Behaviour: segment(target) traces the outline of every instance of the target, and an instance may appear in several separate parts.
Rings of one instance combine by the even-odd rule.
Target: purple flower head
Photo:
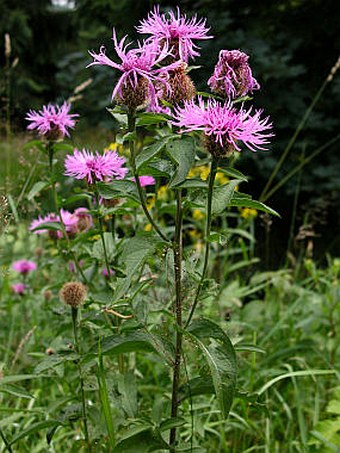
[[[172,52],[175,59],[179,59],[187,63],[190,58],[194,58],[199,55],[198,47],[192,40],[200,40],[213,38],[207,35],[210,29],[206,27],[206,19],[199,19],[195,16],[188,19],[185,14],[181,15],[179,8],[177,8],[177,16],[172,10],[168,14],[161,14],[158,5],[149,14],[147,19],[141,21],[140,26],[136,27],[139,33],[151,35],[151,39],[155,41],[160,45],[166,43]]]
[[[28,273],[37,269],[37,266],[35,262],[27,260],[17,260],[19,261],[15,261],[12,265],[13,270],[14,270],[22,274],[23,275],[27,275]]]
[[[19,295],[23,295],[25,293],[26,285],[23,283],[15,283],[11,285],[11,288],[14,293]]]
[[[139,176],[139,180],[141,187],[145,187],[151,185],[155,185],[156,181],[155,181],[154,177],[146,175],[144,176]],[[132,178],[133,181],[135,181],[135,178]]]
[[[256,90],[260,89],[260,86],[254,77],[253,77],[251,69],[248,63],[249,56],[243,52],[238,50],[221,50],[219,54],[219,60],[215,67],[212,77],[208,80],[208,84],[212,91],[222,96],[226,96],[232,98],[243,96]]]
[[[176,108],[174,121],[171,122],[176,126],[181,127],[183,132],[190,132],[196,130],[203,130],[206,139],[205,141],[207,148],[214,156],[219,157],[227,155],[233,152],[234,150],[241,151],[239,142],[243,142],[251,151],[264,150],[269,143],[269,138],[274,134],[270,132],[272,125],[269,121],[269,117],[262,119],[260,117],[262,111],[260,110],[251,115],[251,108],[247,111],[242,109],[238,111],[233,107],[230,101],[222,104],[213,99],[209,99],[206,104],[200,96],[196,105],[193,101],[184,102],[184,107]]]
[[[64,225],[65,229],[68,234],[73,235],[77,232],[77,227],[78,219],[77,215],[73,214],[66,210],[61,209],[60,212],[62,222]]]
[[[31,223],[31,224],[29,228],[30,231],[34,230],[36,230],[32,232],[35,234],[43,234],[48,232],[47,228],[43,228],[44,224],[52,222],[60,222],[60,217],[54,213],[50,213],[43,217],[39,216],[38,219],[34,219]],[[42,228],[36,229],[37,228],[41,226]]]
[[[76,122],[74,118],[80,116],[77,114],[70,114],[69,111],[72,106],[65,101],[61,106],[48,104],[47,106],[43,106],[42,110],[37,112],[32,110],[29,111],[25,119],[31,122],[26,129],[30,130],[37,129],[39,134],[46,137],[49,140],[57,140],[69,135],[68,128],[74,128]]]
[[[103,268],[102,271],[102,275],[107,279],[109,278],[109,274],[107,269],[105,268]],[[110,276],[114,275],[116,273],[111,269],[109,269],[110,273]]]
[[[76,179],[86,179],[89,184],[92,184],[96,181],[107,181],[113,178],[118,179],[123,179],[129,169],[123,167],[126,158],[118,156],[117,152],[109,150],[102,155],[97,152],[95,154],[89,151],[84,148],[82,151],[75,149],[73,155],[67,155],[65,161],[65,166],[66,170],[64,174],[75,178]]]
[[[170,89],[167,83],[168,71],[178,66],[179,62],[169,65],[161,67],[157,67],[169,54],[167,44],[160,47],[158,43],[153,41],[149,41],[139,44],[138,48],[127,50],[129,44],[125,45],[126,35],[119,43],[114,28],[113,31],[113,40],[115,50],[122,63],[116,63],[106,56],[106,49],[102,45],[98,54],[92,51],[88,51],[95,61],[86,66],[103,65],[109,66],[122,72],[117,84],[112,93],[112,99],[116,99],[123,104],[133,109],[141,106],[143,107],[149,104],[153,107],[159,102],[156,95],[155,83],[162,84],[168,89]]]

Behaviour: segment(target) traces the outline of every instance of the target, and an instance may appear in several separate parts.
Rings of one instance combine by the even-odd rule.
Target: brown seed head
[[[195,97],[196,91],[195,86],[191,78],[186,72],[187,65],[184,63],[177,68],[169,72],[169,78],[168,82],[172,90],[167,94],[165,94],[164,99],[172,104],[180,104],[185,101],[189,101]]]
[[[82,305],[86,298],[87,292],[86,287],[82,283],[78,282],[67,282],[62,287],[59,294],[61,301],[70,306],[76,308]]]

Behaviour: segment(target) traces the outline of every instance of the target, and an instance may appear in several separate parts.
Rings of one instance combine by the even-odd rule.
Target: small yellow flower
[[[145,225],[144,230],[144,231],[149,232],[152,230],[152,226],[151,223],[149,223]]]
[[[256,209],[248,208],[244,208],[242,209],[241,210],[241,217],[242,217],[247,220],[251,220],[258,216],[258,212]]]
[[[200,232],[197,230],[192,228],[188,230],[188,233],[191,239],[196,240],[200,239],[202,236],[201,232]]]
[[[223,185],[229,182],[229,178],[222,172],[217,172],[215,178],[217,182],[221,185]]]
[[[205,216],[205,214],[199,209],[194,209],[192,213],[192,216],[194,220],[198,221],[202,220]]]
[[[152,209],[152,208],[155,204],[156,199],[155,194],[149,194],[147,200],[147,206],[148,210]]]
[[[209,174],[210,171],[209,166],[197,166],[190,170],[188,176],[189,178],[193,178],[199,176],[202,180],[206,180],[208,178]]]
[[[159,200],[163,200],[163,201],[167,200],[168,196],[167,198],[168,193],[168,189],[166,185],[162,185],[157,192],[157,197]]]

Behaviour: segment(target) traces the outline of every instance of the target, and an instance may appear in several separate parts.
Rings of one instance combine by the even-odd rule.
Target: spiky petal
[[[172,122],[175,126],[182,128],[182,132],[188,132],[196,130],[202,130],[212,146],[208,150],[219,157],[225,155],[234,150],[241,151],[241,142],[252,151],[261,150],[265,150],[269,142],[269,138],[274,135],[269,131],[273,128],[268,117],[261,119],[262,110],[259,110],[252,114],[252,108],[248,110],[236,110],[229,101],[223,104],[213,99],[209,99],[206,104],[200,96],[197,104],[193,101],[185,102],[183,107],[179,107],[175,109],[175,116]]]
[[[97,151],[94,153],[85,149],[81,151],[75,149],[73,155],[67,155],[65,161],[65,166],[66,170],[64,174],[72,177],[76,179],[86,179],[89,184],[92,184],[96,181],[107,181],[113,179],[123,179],[129,169],[123,167],[126,158],[118,156],[117,152],[109,150],[101,156]]]
[[[36,129],[40,135],[45,136],[50,140],[55,140],[69,136],[68,129],[74,128],[76,122],[75,118],[79,116],[78,114],[71,114],[69,113],[71,105],[65,101],[61,106],[49,104],[38,111],[30,110],[25,119],[31,122],[26,129],[32,130]]]
[[[175,59],[179,59],[185,62],[199,56],[198,47],[193,41],[197,40],[209,39],[213,37],[208,35],[210,28],[206,27],[206,19],[197,19],[197,15],[189,19],[186,15],[181,13],[179,8],[177,8],[177,14],[171,10],[168,14],[161,14],[158,5],[149,14],[147,18],[141,21],[137,29],[139,33],[151,35],[151,39],[156,41],[159,45],[163,45],[165,41],[172,52]]]

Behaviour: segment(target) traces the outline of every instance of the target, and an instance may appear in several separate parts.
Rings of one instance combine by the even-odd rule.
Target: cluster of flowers
[[[27,275],[31,272],[36,270],[37,268],[37,264],[33,261],[23,259],[13,262],[12,267],[12,269],[20,274],[25,279]],[[11,285],[12,291],[16,294],[21,295],[25,293],[27,286],[24,282],[16,282],[18,283],[14,283]]]
[[[40,216],[32,221],[29,230],[36,234],[43,234],[48,232],[52,238],[58,239],[62,238],[63,235],[61,230],[49,230],[43,227],[48,223],[62,223],[68,236],[72,237],[78,233],[87,231],[93,226],[93,219],[87,208],[78,208],[72,213],[62,209],[60,211],[60,216],[54,213],[50,213],[44,216]]]

